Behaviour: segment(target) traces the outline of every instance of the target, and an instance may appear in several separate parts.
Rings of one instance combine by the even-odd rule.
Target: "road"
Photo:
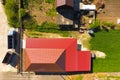
[[[16,71],[16,69],[9,65],[6,65],[2,63],[2,59],[3,60],[5,56],[7,51],[8,51],[7,46],[7,35],[8,31],[10,28],[7,21],[7,17],[6,17],[2,3],[0,1],[0,73],[2,71],[3,72],[12,71]]]
[[[26,73],[22,75],[20,74],[18,74],[14,72],[9,72],[5,73],[7,72],[4,72],[0,73],[0,80],[66,80],[64,78],[66,77],[62,77],[58,75],[40,75],[30,74],[26,74]],[[68,80],[69,80],[69,79],[68,78]]]

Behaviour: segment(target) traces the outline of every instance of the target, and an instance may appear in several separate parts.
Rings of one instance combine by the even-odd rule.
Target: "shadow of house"
[[[19,61],[19,57],[16,53],[9,51],[6,53],[6,55],[3,60],[2,63],[6,64],[10,64],[11,66],[16,67],[16,65],[17,65]]]
[[[82,71],[78,72],[35,72],[36,75],[72,75],[81,74],[85,74],[92,73],[92,71]]]
[[[60,27],[61,28],[67,28],[65,27],[69,28],[68,27],[72,28],[73,27],[74,19],[74,12],[72,8],[67,6],[62,6],[58,8],[57,9],[58,14],[57,17],[57,23]]]
[[[9,62],[10,65],[14,67],[18,64],[19,60],[19,56],[15,53],[13,53]]]
[[[66,26],[68,28],[72,28],[73,30],[74,26],[74,7],[73,9],[74,4],[74,0],[56,0],[55,3],[57,12],[58,12],[57,20],[57,24],[61,27],[59,28],[66,29]]]

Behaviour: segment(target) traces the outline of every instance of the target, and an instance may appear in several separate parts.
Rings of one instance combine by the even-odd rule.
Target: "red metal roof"
[[[27,63],[24,65],[27,66],[26,70],[29,71],[34,71],[32,70],[37,71],[41,70],[46,67],[41,67],[41,68],[40,70],[38,66],[42,66],[45,65],[43,66],[47,65],[47,66],[51,65],[52,67],[56,67],[54,66],[59,67],[56,71],[59,71],[57,70],[61,68],[61,71],[63,69],[64,71],[64,67],[62,67],[66,64],[58,64],[62,62],[59,60],[62,60],[60,59],[65,60],[64,57],[60,57],[63,55],[65,55],[64,52],[65,54],[64,49],[40,49],[30,48],[25,50],[26,53],[25,54],[27,55],[28,59],[26,59]],[[54,69],[50,68],[52,69],[50,70],[56,70]],[[44,71],[46,71],[45,69]]]
[[[64,6],[64,5],[68,6],[73,7],[74,3],[74,0],[57,0],[55,1],[56,7]]]
[[[64,49],[26,49],[27,54],[29,57],[31,63],[55,63],[58,59],[64,52]]]
[[[72,37],[72,39],[64,38],[28,38],[26,41],[26,48],[42,48],[55,49],[65,49],[69,48],[72,43],[78,44],[77,43],[77,39],[73,39]],[[76,44],[75,46],[77,46]]]
[[[77,67],[78,67],[77,71],[90,71],[91,69],[91,56],[90,51],[78,51],[78,63]]]
[[[73,39],[57,38],[51,38],[53,39],[49,38],[50,39],[42,38],[28,38],[26,41],[26,51],[27,51],[26,53],[28,61],[26,59],[26,62],[32,62],[27,64],[28,67],[24,67],[26,68],[26,71],[32,70],[33,71],[37,71],[38,69],[36,70],[34,70],[36,63],[38,67],[39,65],[40,67],[39,63],[40,64],[56,63],[54,65],[54,67],[56,69],[55,66],[56,65],[60,67],[58,68],[62,68],[58,70],[59,71],[64,71],[68,72],[77,71],[90,71],[91,62],[90,53],[89,51],[77,51],[77,40],[72,38]],[[55,71],[58,71],[53,69],[52,69],[51,70]],[[65,52],[64,54],[63,56],[63,52]],[[62,55],[62,57],[59,56]],[[46,67],[42,67],[44,68]],[[43,68],[40,69],[41,70]],[[63,64],[65,65],[62,65]],[[42,66],[44,65],[41,65]]]

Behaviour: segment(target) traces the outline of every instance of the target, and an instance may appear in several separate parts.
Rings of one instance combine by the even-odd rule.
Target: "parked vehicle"
[[[15,48],[17,43],[16,42],[17,38],[16,40],[17,37],[16,32],[17,31],[12,30],[8,31],[8,49],[14,49]]]

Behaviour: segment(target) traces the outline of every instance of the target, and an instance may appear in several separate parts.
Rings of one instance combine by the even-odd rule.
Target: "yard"
[[[104,31],[99,32],[95,34],[95,38],[94,36],[90,41],[91,46],[90,44],[91,51],[92,50],[98,50],[104,52],[106,54],[106,58],[104,59],[98,59],[98,58],[94,60],[93,61],[93,72],[120,72],[120,31],[118,30],[112,30],[108,32]]]

